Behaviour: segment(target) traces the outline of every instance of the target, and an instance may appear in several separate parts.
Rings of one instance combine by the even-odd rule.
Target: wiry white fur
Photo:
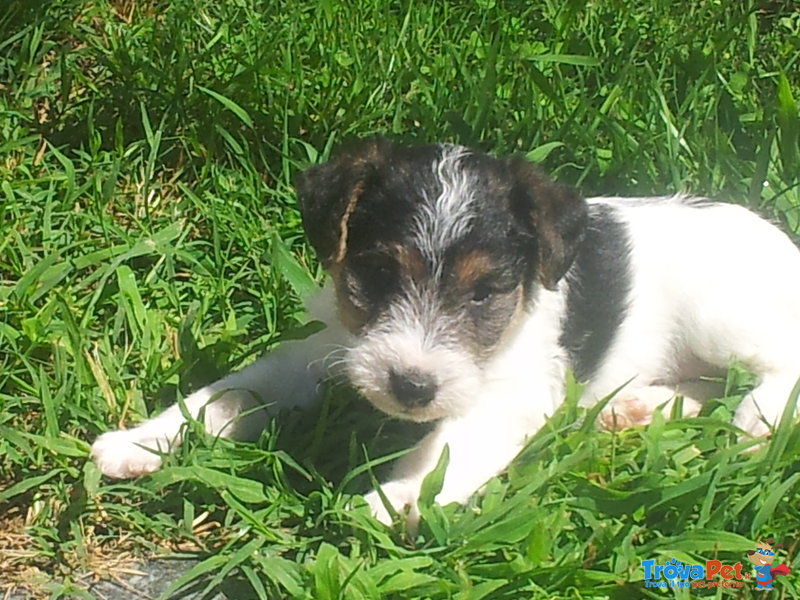
[[[628,312],[605,360],[585,389],[584,403],[591,403],[630,381],[606,412],[604,422],[617,415],[635,424],[687,386],[707,369],[723,369],[733,360],[742,361],[761,381],[737,410],[734,423],[750,434],[760,435],[775,423],[800,372],[800,253],[779,230],[741,207],[717,204],[695,209],[686,198],[663,199],[597,198],[589,202],[613,205],[628,226],[632,244],[632,291]],[[391,413],[399,413],[383,379],[389,368],[425,367],[447,382],[447,400],[436,400],[430,413],[417,413],[418,418],[441,417],[434,430],[412,451],[397,462],[392,479],[381,488],[397,510],[409,504],[413,521],[420,484],[447,444],[451,458],[438,502],[463,501],[493,475],[501,471],[562,401],[566,356],[559,343],[569,277],[554,291],[539,290],[523,317],[514,322],[488,364],[480,369],[465,350],[449,345],[447,330],[459,325],[445,319],[429,297],[395,302],[373,330],[357,340],[349,339],[337,325],[302,342],[292,342],[244,370],[203,389],[186,399],[186,408],[194,418],[205,405],[205,425],[214,434],[241,435],[237,414],[254,406],[253,397],[278,408],[302,405],[311,395],[332,348],[350,347],[344,362],[353,382],[379,407]],[[161,459],[148,448],[167,450],[179,441],[184,418],[177,406],[132,430],[107,433],[95,442],[91,454],[105,475],[127,478],[157,469]],[[470,197],[468,179],[457,176],[460,150],[450,149],[438,167],[446,186],[430,212],[421,215],[417,235],[434,255],[469,217],[455,201]],[[379,519],[389,521],[389,514],[375,491],[365,497]],[[242,429],[251,430],[250,416]]]
[[[461,161],[469,154],[469,150],[461,146],[443,145],[441,157],[431,166],[441,186],[441,192],[434,199],[426,198],[416,217],[413,236],[417,246],[422,254],[436,269],[435,277],[440,274],[442,253],[453,241],[459,239],[466,232],[473,217],[474,204],[475,200],[469,172],[461,167]]]
[[[384,412],[417,421],[427,421],[463,413],[475,402],[474,388],[479,384],[480,371],[473,358],[459,347],[453,333],[458,327],[458,323],[440,309],[438,300],[432,292],[423,288],[398,299],[386,310],[384,316],[345,355],[344,368],[351,382],[371,403]],[[388,378],[391,370],[406,372],[413,370],[434,374],[438,384],[436,398],[428,405],[408,412],[392,395]]]

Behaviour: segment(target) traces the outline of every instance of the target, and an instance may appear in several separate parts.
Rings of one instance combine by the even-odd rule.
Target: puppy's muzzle
[[[436,380],[432,375],[424,373],[416,369],[407,370],[401,372],[391,368],[389,375],[389,382],[391,391],[398,402],[408,408],[419,408],[427,406],[435,398],[438,387]]]

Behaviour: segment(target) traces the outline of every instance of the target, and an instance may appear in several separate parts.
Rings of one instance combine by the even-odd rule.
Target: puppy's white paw
[[[151,473],[160,468],[162,460],[157,451],[166,451],[168,445],[166,440],[157,440],[149,436],[145,436],[133,429],[108,432],[100,436],[93,444],[91,450],[91,457],[103,474],[111,478],[120,479],[132,478]]]
[[[395,511],[400,514],[407,513],[406,524],[410,530],[415,529],[419,521],[419,510],[417,504],[419,486],[405,481],[392,481],[381,485],[381,490]],[[377,520],[386,525],[392,525],[392,518],[377,490],[366,494],[364,498],[370,507],[373,515]]]

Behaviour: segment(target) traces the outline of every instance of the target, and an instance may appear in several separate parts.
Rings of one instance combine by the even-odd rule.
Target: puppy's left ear
[[[318,257],[326,268],[343,260],[347,250],[348,221],[365,191],[386,161],[392,147],[392,143],[382,137],[372,137],[354,141],[339,148],[328,162],[308,168],[295,178],[295,186],[305,231],[309,241],[316,251]]]
[[[554,182],[528,161],[518,156],[508,161],[514,183],[511,200],[511,208],[526,230],[535,236],[537,244],[537,275],[541,284],[548,290],[554,290],[559,280],[566,274],[574,259],[584,236],[588,218],[587,204],[575,188]]]

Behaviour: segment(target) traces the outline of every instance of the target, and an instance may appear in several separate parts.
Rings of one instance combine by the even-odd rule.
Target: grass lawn
[[[313,415],[284,414],[255,444],[237,444],[196,433],[155,475],[128,482],[105,481],[87,458],[90,441],[102,431],[139,421],[286,338],[304,334],[300,299],[322,275],[304,240],[290,182],[300,168],[321,159],[343,137],[380,132],[405,141],[453,141],[500,153],[525,153],[560,179],[593,194],[696,192],[748,205],[800,233],[800,11],[793,0],[612,0],[403,2],[306,0],[4,0],[0,13],[0,598],[13,589],[22,598],[95,597],[85,590],[94,578],[122,577],[138,557],[171,555],[192,560],[192,567],[163,597],[189,590],[236,599],[425,598],[440,599],[768,597],[746,579],[743,588],[646,588],[641,560],[740,563],[758,539],[773,537],[787,547],[779,556],[794,572],[777,580],[771,597],[800,598],[800,429],[786,416],[765,448],[745,454],[729,419],[750,378],[737,368],[729,373],[726,397],[707,405],[699,419],[665,421],[615,434],[597,431],[569,401],[505,473],[466,507],[423,505],[424,522],[415,538],[379,525],[353,496],[368,490],[389,456],[420,434],[419,428],[382,417],[346,389],[329,388]]]

